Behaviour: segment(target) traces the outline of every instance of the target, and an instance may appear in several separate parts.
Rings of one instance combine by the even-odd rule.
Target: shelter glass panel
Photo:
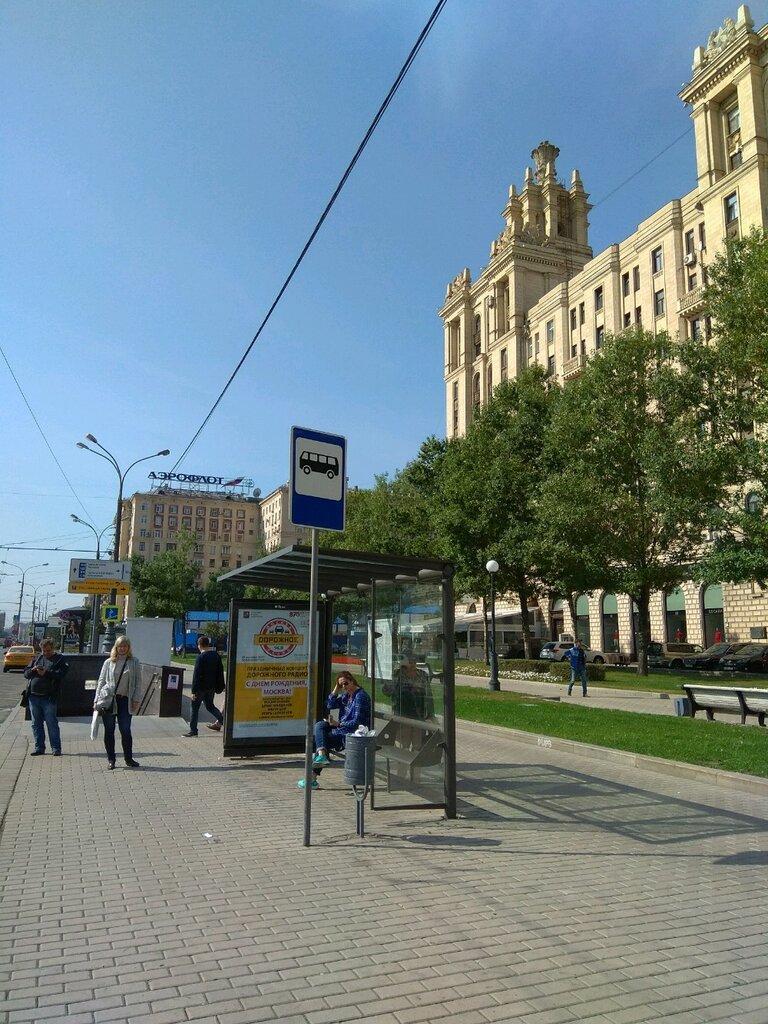
[[[374,807],[431,804],[442,804],[445,799],[446,775],[444,702],[442,589],[439,583],[421,583],[417,581],[374,586],[368,665],[374,704],[374,726],[378,734]]]

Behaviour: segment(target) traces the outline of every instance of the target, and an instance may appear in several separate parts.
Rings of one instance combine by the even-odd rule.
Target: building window
[[[760,495],[754,492],[750,492],[746,495],[745,502],[746,511],[750,514],[755,515],[761,514],[762,509],[762,500]]]
[[[178,507],[175,505],[169,505],[169,514],[177,514],[178,512]]]
[[[222,559],[221,566],[223,568],[229,568],[230,564],[230,560],[225,558],[226,559]]]
[[[577,312],[575,307],[570,310],[570,327],[571,331],[575,331],[577,326]]]
[[[742,165],[743,161],[743,154],[741,149],[738,149],[730,155],[729,159],[730,165],[731,170],[735,169]]]
[[[553,376],[555,373],[555,358],[554,354],[548,355],[547,366],[547,372],[549,376]]]
[[[546,324],[546,336],[547,344],[549,345],[554,343],[555,335],[555,325],[554,320],[549,320]]]
[[[640,266],[633,267],[633,291],[636,292],[640,289]]]
[[[205,516],[206,511],[205,507],[196,507],[196,511],[195,512],[196,516],[201,517]]]
[[[604,342],[604,327],[599,325],[596,329],[595,340],[595,344],[596,350],[602,349]]]
[[[236,525],[237,532],[244,532],[245,526],[245,525],[244,521],[238,521],[237,520]]]
[[[225,519],[229,518],[230,520],[232,517],[232,509],[230,508],[225,508],[222,514]]]
[[[164,504],[155,504],[154,509],[155,513],[163,513],[164,511]]]
[[[215,559],[211,558],[210,560],[209,558],[209,566],[210,568],[214,568],[216,564]]]
[[[694,252],[694,230],[692,229],[686,231],[684,237],[684,249],[686,255],[692,255]]]
[[[182,510],[182,514],[186,516],[191,516],[192,514],[192,506],[183,506]]]
[[[176,549],[176,543],[166,543],[166,551],[175,551]]]
[[[144,551],[146,547],[146,545],[144,541],[140,541],[138,547],[139,547],[139,551]]]
[[[147,530],[142,528],[139,532],[139,536],[141,537],[145,537],[149,535]]]
[[[473,346],[473,358],[478,358],[481,353],[481,319],[480,315],[475,315],[473,322],[472,338]]]
[[[580,302],[579,307],[579,322],[582,326],[585,322],[585,304]]]
[[[479,372],[473,375],[472,396],[472,402],[473,406],[478,407],[480,404],[480,377]]]
[[[665,302],[664,289],[660,289],[654,293],[654,313],[655,317],[659,317],[665,314]]]
[[[169,528],[174,528],[178,526],[178,520],[177,516],[169,516],[168,524]]]
[[[697,318],[690,321],[690,338],[695,341],[699,341],[703,338],[702,321],[698,318]]]
[[[629,311],[624,314],[623,323],[624,328],[627,328],[631,326],[631,311]]]
[[[488,394],[491,395],[493,388],[493,373],[492,366],[489,366],[487,372],[487,380]]]
[[[154,543],[153,545],[153,549],[155,553],[159,553],[161,548],[161,547],[160,543]]]
[[[728,108],[725,113],[726,125],[728,135],[731,135],[740,129],[740,116],[738,104],[735,104]]]
[[[629,296],[630,292],[630,276],[628,271],[622,275],[622,295],[625,297]]]
[[[697,273],[694,272],[688,275],[688,292],[692,291],[696,289],[698,282],[698,278]]]
[[[501,380],[503,381],[507,380],[508,376],[507,353],[507,348],[502,348],[500,354],[500,370]]]
[[[637,306],[635,310],[635,325],[642,325],[642,312],[641,307]]]
[[[209,522],[209,530],[213,532],[218,531],[219,527],[219,519],[211,519]]]
[[[653,250],[651,254],[651,258],[652,272],[654,275],[661,272],[663,269],[663,250],[661,246]]]
[[[141,516],[139,521],[141,525],[147,525],[148,521],[148,517],[146,516]]]
[[[724,210],[726,229],[726,237],[731,237],[738,236],[739,216],[738,200],[737,193],[733,192],[724,199]]]
[[[236,518],[239,519],[245,519],[245,511],[241,509],[237,509],[239,510],[236,510]]]
[[[603,290],[602,285],[595,290],[594,294],[595,312],[602,310],[603,306]]]
[[[182,528],[192,529],[192,521],[190,516],[182,516]]]
[[[703,251],[706,249],[706,235],[705,226],[704,222],[699,224],[698,232],[699,236],[699,249]]]
[[[156,539],[162,538],[162,530],[154,529],[153,534],[154,538],[158,538]]]
[[[140,511],[144,512],[148,511],[148,506],[145,502],[140,505]]]

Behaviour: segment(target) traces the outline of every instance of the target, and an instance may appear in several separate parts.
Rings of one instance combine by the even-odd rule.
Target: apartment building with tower
[[[594,255],[588,243],[590,200],[578,170],[572,170],[567,187],[557,176],[558,147],[546,140],[532,151],[533,166],[526,168],[520,191],[512,184],[502,214],[505,226],[492,242],[488,262],[475,279],[467,268],[448,284],[440,314],[444,328],[444,371],[447,437],[460,437],[497,384],[537,362],[562,383],[580,374],[588,357],[599,351],[606,336],[636,324],[679,337],[708,337],[712,329],[701,311],[707,263],[729,237],[739,237],[754,226],[765,227],[768,204],[768,25],[756,30],[748,6],[741,5],[735,20],[728,18],[694,51],[691,77],[679,94],[693,121],[697,179],[695,188],[682,198],[674,198],[640,224],[631,236]],[[652,638],[671,641],[681,630],[690,641],[711,644],[717,631],[734,640],[766,635],[768,596],[757,584],[702,587],[692,581],[671,594],[656,594],[652,604]],[[576,632],[594,646],[631,654],[634,646],[634,616],[627,595],[597,593],[577,596],[577,622],[571,622],[566,604],[554,600],[543,611],[553,637],[561,631]]]

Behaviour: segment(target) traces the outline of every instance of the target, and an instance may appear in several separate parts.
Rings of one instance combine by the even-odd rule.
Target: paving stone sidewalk
[[[766,867],[768,863],[768,786],[756,783],[753,790],[702,774],[689,778],[638,766],[627,757],[485,727],[459,727],[459,820],[444,822],[436,811],[368,812],[366,838],[355,836],[354,806],[337,767],[328,768],[313,801],[312,847],[302,847],[302,795],[296,788],[299,760],[222,761],[220,737],[213,733],[186,741],[180,720],[136,718],[134,730],[140,769],[107,771],[102,744],[90,742],[86,720],[63,720],[64,757],[27,758],[29,729],[16,708],[0,728],[0,787],[8,799],[0,840],[0,1022],[202,1024],[322,1024],[347,1021],[406,1024],[443,1019],[469,1024],[505,1021],[521,1024],[714,1024],[764,1024],[768,1019]]]

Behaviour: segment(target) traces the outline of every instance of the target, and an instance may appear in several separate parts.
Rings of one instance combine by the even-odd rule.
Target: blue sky
[[[126,493],[146,488],[149,469],[169,469],[189,443],[249,343],[434,6],[434,0],[231,0],[227,2],[6,0],[0,9],[2,192],[0,345],[57,459],[52,457],[4,361],[0,360],[6,467],[0,486],[0,546],[1,557],[25,568],[47,560],[50,567],[28,572],[27,587],[56,580],[54,606],[80,603],[65,593],[70,552],[31,551],[34,547],[92,550],[93,534],[69,521],[73,512],[102,529],[113,517],[118,478],[108,465],[74,445],[91,432],[125,465],[165,446],[173,455],[130,472]],[[593,203],[590,238],[595,253],[630,234],[640,220],[696,184],[691,133],[615,194],[599,201],[687,130],[691,121],[676,94],[690,75],[693,49],[738,8],[718,0],[538,0],[450,0],[311,250],[237,379],[178,471],[252,478],[265,494],[287,479],[290,426],[296,424],[347,436],[350,484],[364,486],[408,463],[426,436],[444,434],[442,327],[437,314],[448,282],[467,265],[475,276],[486,263],[510,183],[521,186],[531,150],[545,137],[561,148],[557,173],[567,181],[577,166]],[[0,578],[0,608],[11,614],[18,604],[18,571]],[[768,1],[750,5],[757,27],[766,21]]]

